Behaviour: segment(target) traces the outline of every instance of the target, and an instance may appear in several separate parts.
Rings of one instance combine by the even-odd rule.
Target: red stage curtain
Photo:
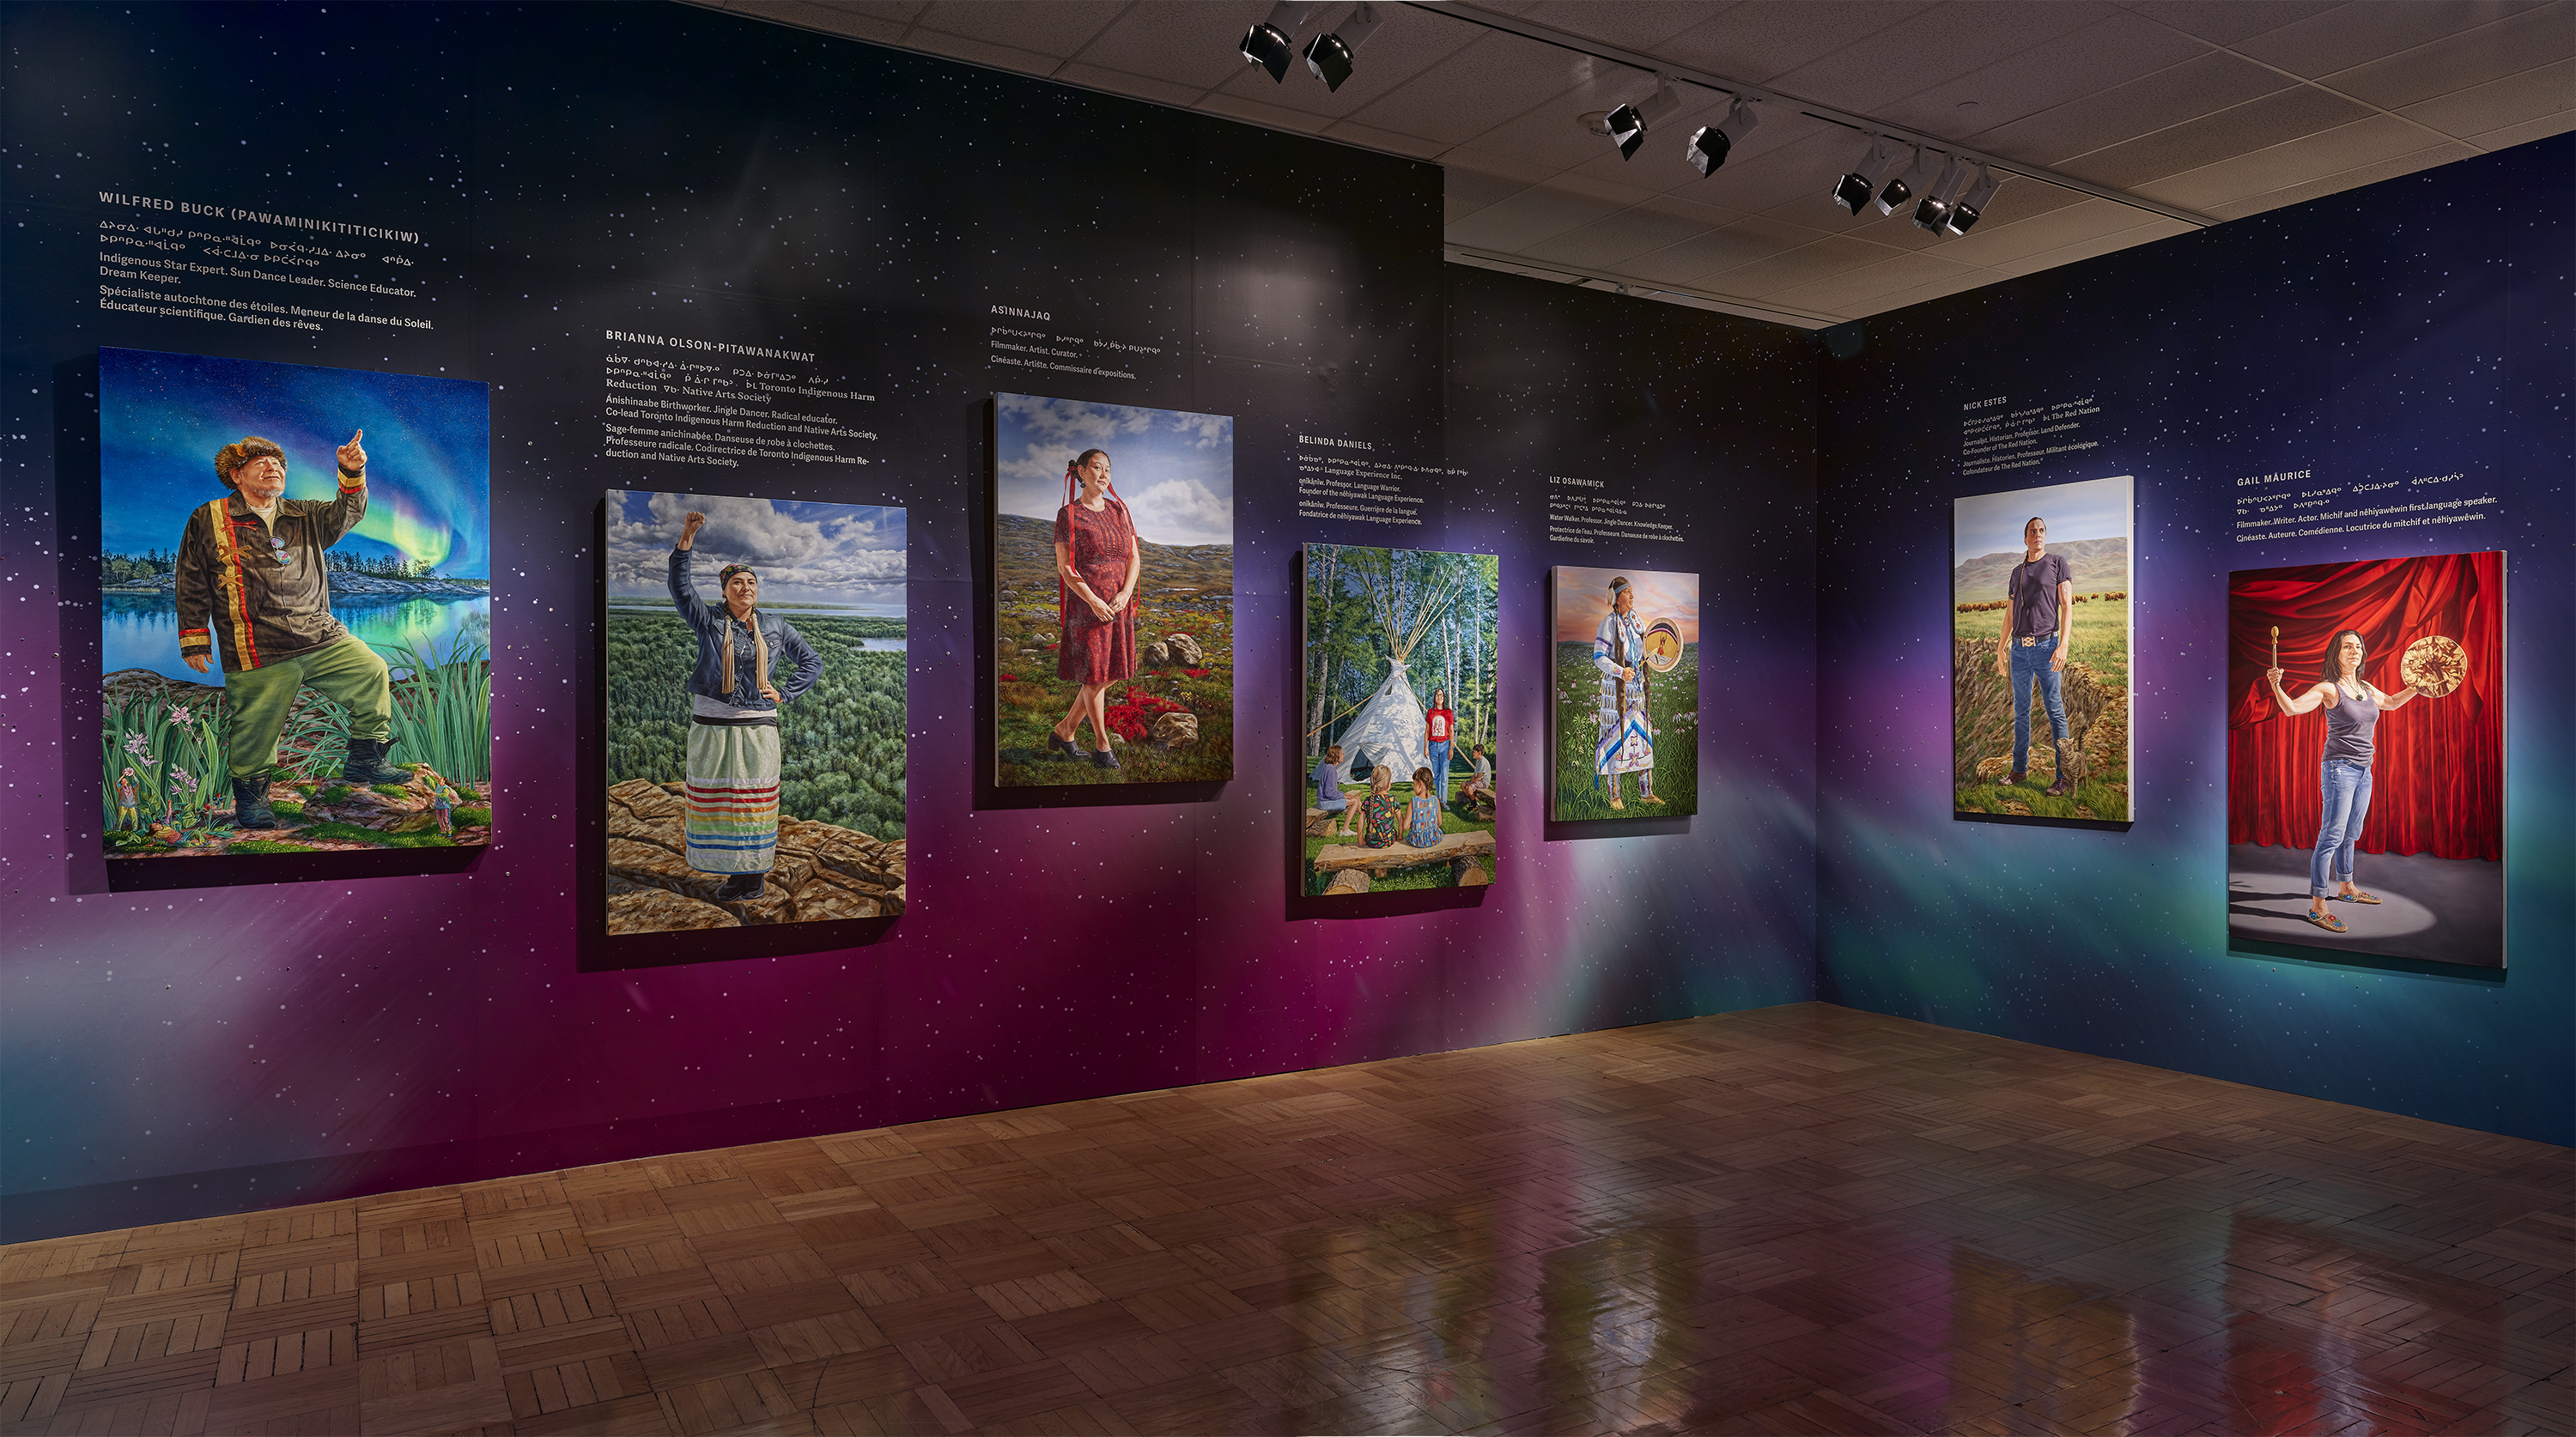
[[[2228,684],[2236,698],[2228,725],[2228,841],[2312,849],[2319,824],[2319,771],[2325,734],[2323,709],[2294,718],[2280,714],[2264,683],[2273,626],[2278,625],[2283,687],[2294,699],[2320,679],[2323,655],[2339,630],[2356,629],[2367,647],[2363,676],[2387,693],[2404,686],[2397,667],[2407,644],[2427,635],[2447,636],[2463,646],[2469,665],[2466,681],[2447,697],[2415,697],[2376,725],[2372,804],[2358,846],[2363,852],[2497,860],[2501,857],[2503,553],[2487,552],[2304,566],[2237,573],[2230,586]]]

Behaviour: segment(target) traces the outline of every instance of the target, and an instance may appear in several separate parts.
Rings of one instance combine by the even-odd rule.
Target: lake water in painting
[[[480,598],[410,598],[378,603],[334,605],[332,614],[356,636],[380,650],[404,646],[425,657],[449,653],[461,636],[469,646],[490,647],[490,599]],[[221,683],[221,669],[201,676],[180,661],[176,605],[155,596],[110,595],[102,597],[103,675],[140,667],[173,678],[204,684]]]

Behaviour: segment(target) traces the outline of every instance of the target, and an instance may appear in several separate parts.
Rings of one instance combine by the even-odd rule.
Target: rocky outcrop
[[[1170,663],[1184,667],[1198,667],[1204,664],[1204,653],[1198,641],[1187,633],[1172,633],[1162,641]]]
[[[1156,718],[1149,737],[1156,746],[1166,750],[1194,746],[1199,740],[1199,725],[1195,715],[1185,712],[1165,712]]]
[[[898,916],[904,906],[905,846],[832,825],[787,818],[781,821],[776,863],[758,900],[718,900],[724,876],[690,869],[685,860],[684,802],[678,785],[630,779],[609,789],[609,931],[614,934],[716,926],[743,926]],[[722,924],[706,922],[700,908],[724,914]],[[665,924],[664,916],[690,920]]]

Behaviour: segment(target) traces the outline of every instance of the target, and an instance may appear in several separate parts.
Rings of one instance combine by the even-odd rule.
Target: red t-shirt
[[[1443,708],[1427,710],[1428,736],[1429,742],[1440,743],[1450,741],[1454,722],[1453,711]]]

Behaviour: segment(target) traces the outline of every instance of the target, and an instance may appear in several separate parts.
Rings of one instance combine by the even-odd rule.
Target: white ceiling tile
[[[1446,241],[1488,250],[1515,252],[1613,213],[1625,206],[1545,189],[1532,189],[1489,206],[1443,228]]]
[[[1938,136],[1968,143],[1985,131],[2100,93],[2115,84],[2149,75],[2207,53],[2199,42],[2129,13],[2117,12],[2096,23],[2036,45],[1872,111],[1876,116]]]
[[[905,45],[925,52],[1031,75],[1047,76],[1063,62],[1059,57],[1010,47],[952,33],[927,31],[916,28],[908,33]]]
[[[1444,170],[1444,211],[1447,219],[1456,219],[1475,212],[1529,188],[1528,183],[1507,177],[1492,175],[1457,167],[1449,167]]]
[[[1708,232],[1704,227],[1693,222],[1632,208],[1529,246],[1524,252],[1533,256],[1596,269],[1618,269],[1629,259]]]
[[[1076,59],[1108,69],[1150,75],[1200,91],[1214,89],[1253,67],[1243,59],[1237,47],[1248,25],[1260,17],[1260,7],[1205,3],[1201,0],[1141,0],[1127,7],[1084,46]]]
[[[1320,133],[1329,138],[1370,149],[1421,160],[1436,160],[1449,148],[1438,142],[1376,129],[1346,120],[1337,120],[1323,127]]]
[[[1197,107],[1202,111],[1292,133],[1312,133],[1321,129],[1328,121],[1324,117],[1291,110],[1234,94],[1219,92],[1204,97]]]
[[[1716,289],[1726,293],[1759,297],[1885,261],[1895,253],[1883,247],[1842,237],[1825,236],[1795,248],[1779,250],[1746,263],[1706,274],[1693,281],[1695,287]]]
[[[1758,235],[1721,230],[1700,235],[1632,258],[1623,267],[1623,271],[1657,283],[1690,284],[1705,276],[1737,268],[1781,251],[1776,241]]]
[[[1981,133],[1975,141],[1976,147],[2040,166],[2056,166],[2070,156],[2094,152],[2288,88],[2296,83],[2236,56],[2212,53],[2107,88]]]
[[[2116,7],[2093,0],[1990,0],[1986,3],[1942,4],[1777,77],[1777,87],[1811,101],[1866,113],[1881,113],[1893,102],[1989,66],[2001,58],[2116,15]]]
[[[2000,276],[2013,277],[2034,273],[2082,260],[2193,231],[2194,227],[2183,222],[2150,216],[2137,226],[1991,266]]]
[[[1028,3],[1024,0],[937,0],[913,21],[916,36],[923,32],[960,36],[1016,50],[1049,55],[1060,61],[1075,55],[1126,8],[1122,0],[1050,0],[1046,3]]]
[[[1549,181],[1546,188],[1624,209],[1636,206],[1654,197],[1651,192],[1630,186],[1583,176],[1560,174]]]
[[[2465,138],[2482,151],[2493,151],[2576,130],[2576,110],[2570,110]]]
[[[1394,94],[1382,97],[1350,116],[1370,126],[1455,144],[1466,141],[1543,105],[1553,105],[1570,91],[1613,77],[1633,78],[1635,71],[1513,36],[1488,33]]]
[[[1670,38],[1707,21],[1714,6],[1706,0],[1629,0],[1616,4],[1603,4],[1596,0],[1547,0],[1517,12],[1520,17],[1618,48],[1651,50]]]
[[[1892,312],[1997,282],[2004,276],[1982,269],[1967,269],[1958,273],[1915,288],[1879,294],[1862,303],[1853,303],[1843,311],[1857,318]]]
[[[2267,191],[2253,192],[2213,205],[2208,212],[2228,220],[2318,198],[2469,157],[2476,153],[2464,144],[2444,143],[2411,152],[2389,155],[2331,174],[2311,175]]]
[[[2366,65],[2328,75],[2320,82],[2365,102],[2393,109],[2518,73],[2544,63],[2576,57],[2576,6],[2529,11],[2467,33],[2447,37]]]
[[[1990,268],[2033,255],[2132,229],[2142,221],[2145,212],[2115,202],[2089,197],[2035,216],[1999,223],[2000,216],[1982,220],[1970,234],[1951,241],[1944,253],[1958,263]]]
[[[909,24],[930,8],[926,0],[814,0],[825,8],[875,20]]]
[[[1705,230],[1712,230],[1748,219],[1748,214],[1677,195],[1667,194],[1650,197],[1640,202],[1637,209],[1689,222]]]
[[[1552,180],[1561,171],[1507,154],[1482,154],[1469,157],[1463,156],[1447,161],[1445,167],[1453,170],[1464,169],[1501,179],[1518,180],[1523,188]]]
[[[2333,175],[2431,148],[2426,131],[2394,116],[2371,115],[2354,122],[2159,179],[2136,188],[2142,196],[2206,214],[2241,200],[2290,187],[2314,177]],[[2456,142],[2439,142],[2461,159],[2473,152]]]
[[[909,13],[925,8],[923,4],[879,5],[861,6],[821,3],[816,0],[731,0],[723,8],[739,14],[787,25],[883,43],[899,42],[907,27]],[[880,14],[875,11],[901,11],[905,14]]]
[[[2121,144],[2064,160],[2053,167],[2067,174],[2113,188],[2134,190],[2154,180],[2199,169],[2232,157],[2347,124],[2369,116],[2370,110],[2338,96],[2305,86],[2284,90],[2212,115],[2146,134]]]
[[[2338,8],[2344,0],[2229,0],[2128,0],[2126,9],[2217,45],[2227,45]]]
[[[2432,98],[2399,110],[2399,114],[2447,135],[2463,138],[2565,113],[2576,107],[2576,60],[2559,60],[2515,74]]]
[[[1782,74],[1850,46],[1853,42],[1933,8],[1932,0],[1746,0],[1655,47],[1656,53],[1677,64],[1749,83],[1767,84]]]
[[[2529,11],[2545,15],[2547,8],[2526,0],[2354,0],[2339,7],[2243,40],[2230,47],[2241,54],[2309,78],[2317,78],[2424,45],[2436,39]],[[2562,10],[2558,23],[2568,23]]]

